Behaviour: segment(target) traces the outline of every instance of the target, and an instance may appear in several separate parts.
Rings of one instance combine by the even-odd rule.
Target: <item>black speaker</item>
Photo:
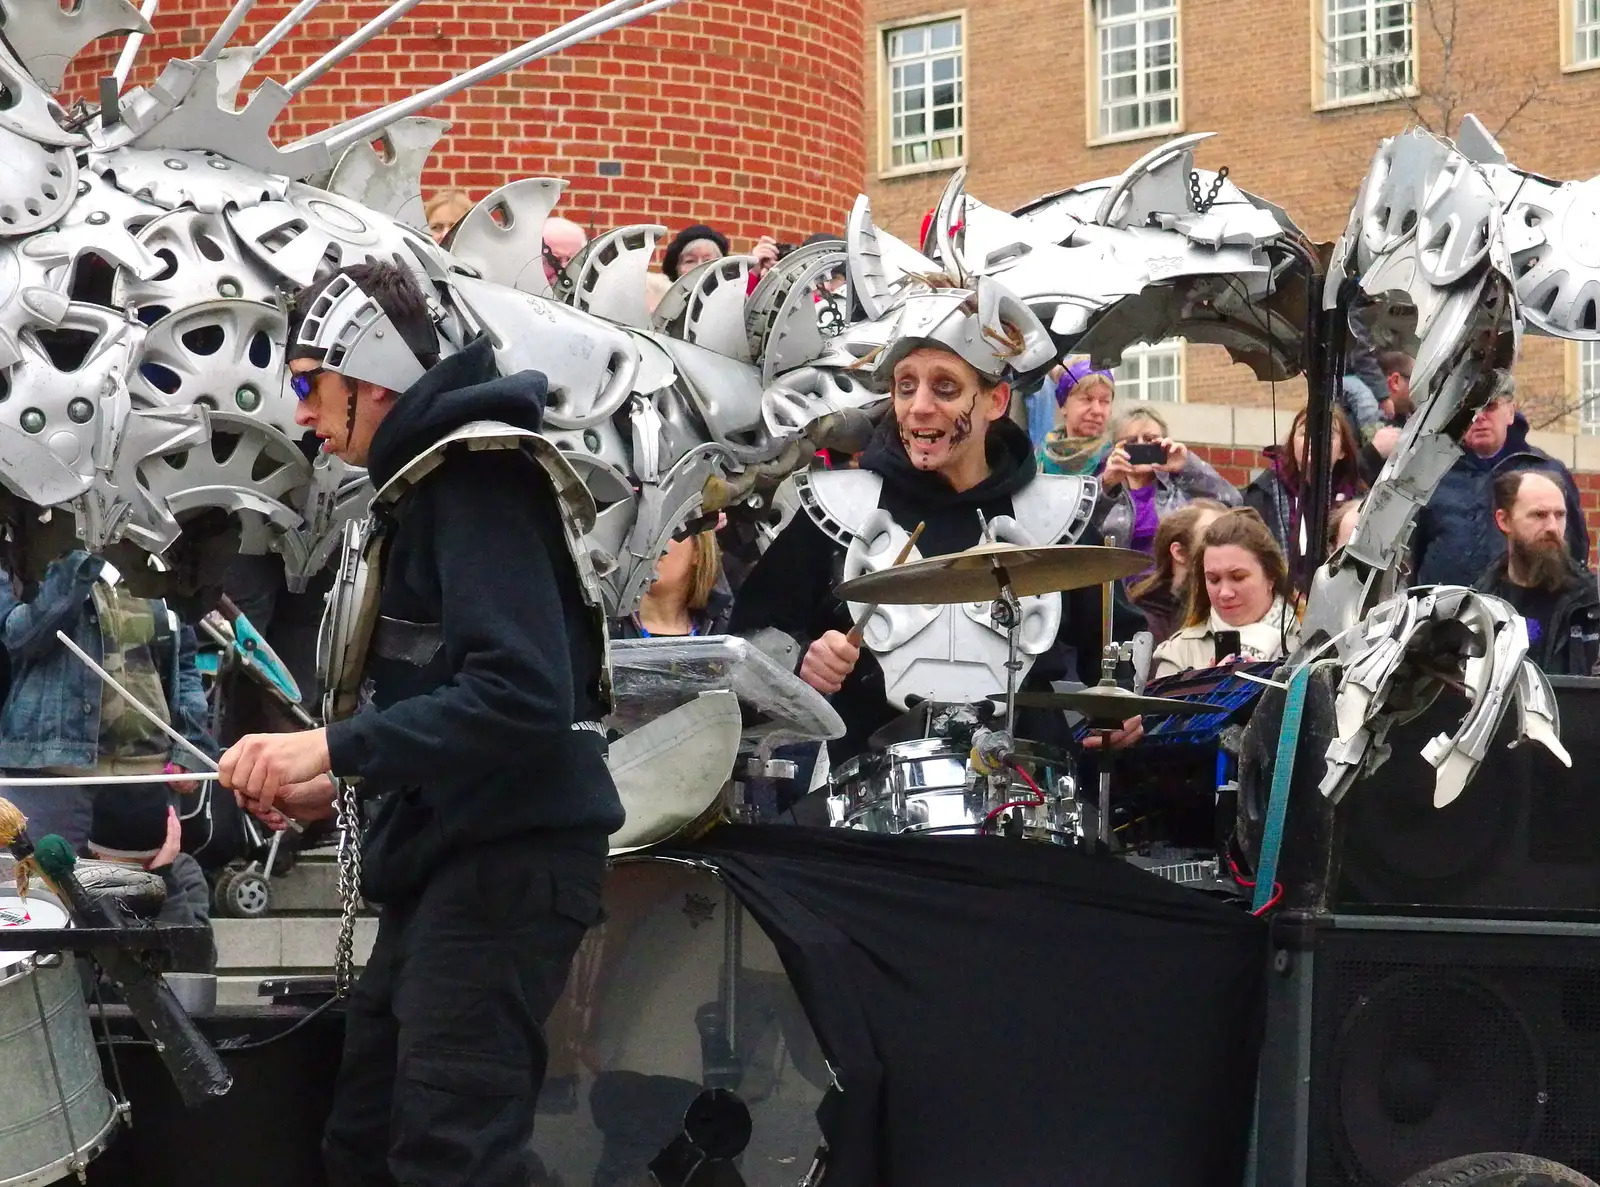
[[[1600,912],[1600,794],[1592,774],[1600,768],[1600,679],[1552,678],[1560,714],[1561,738],[1574,763],[1569,770],[1537,743],[1512,747],[1517,711],[1511,709],[1477,773],[1457,800],[1443,808],[1433,807],[1434,769],[1420,756],[1429,739],[1454,732],[1468,707],[1464,697],[1446,694],[1421,716],[1390,731],[1391,758],[1373,774],[1352,786],[1339,806],[1338,885],[1331,898],[1337,910],[1457,908],[1474,914],[1536,912],[1541,915]]]
[[[1267,1033],[1261,1067],[1254,1187],[1396,1187],[1418,1171],[1449,1159],[1489,1151],[1512,1151],[1552,1159],[1593,1177],[1600,1176],[1600,923],[1292,913],[1275,919]]]

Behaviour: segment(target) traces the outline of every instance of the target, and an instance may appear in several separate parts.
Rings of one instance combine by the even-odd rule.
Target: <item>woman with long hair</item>
[[[1196,498],[1208,498],[1231,508],[1240,505],[1241,495],[1208,464],[1171,437],[1165,419],[1149,404],[1131,404],[1115,413],[1110,424],[1111,448],[1101,474],[1101,494],[1091,530],[1095,544],[1106,536],[1118,547],[1151,552],[1160,522]],[[1164,460],[1158,463],[1132,463],[1129,451],[1135,445],[1162,447]]]
[[[1305,425],[1306,411],[1298,412],[1283,443],[1263,450],[1268,463],[1245,490],[1244,503],[1257,511],[1285,554],[1292,574],[1300,572],[1300,563],[1307,553],[1306,516],[1309,481]],[[1359,497],[1364,488],[1359,471],[1359,444],[1346,416],[1337,408],[1333,410],[1331,507]]]
[[[1212,499],[1197,499],[1162,520],[1155,537],[1153,553],[1156,564],[1147,576],[1132,586],[1128,592],[1133,603],[1144,615],[1155,644],[1165,641],[1180,624],[1188,608],[1188,582],[1191,555],[1199,536],[1216,517],[1228,509]]]
[[[642,598],[637,613],[614,628],[614,637],[634,638],[698,636],[723,633],[731,606],[731,596],[723,579],[721,555],[715,531],[705,531],[681,540],[674,540],[657,563],[654,581]]]
[[[1193,669],[1212,667],[1225,660],[1273,660],[1287,657],[1298,645],[1300,632],[1294,596],[1284,555],[1258,514],[1250,508],[1239,508],[1218,516],[1205,530],[1194,553],[1185,626],[1155,649],[1153,677],[1157,678]],[[1229,640],[1219,648],[1219,640],[1225,633]]]

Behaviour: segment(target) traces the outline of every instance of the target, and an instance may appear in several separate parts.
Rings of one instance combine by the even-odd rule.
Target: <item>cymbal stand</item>
[[[1015,697],[1022,667],[1020,655],[1020,632],[1022,617],[1020,602],[1014,593],[1008,573],[998,562],[993,562],[994,573],[1000,588],[990,610],[992,620],[997,627],[1008,632],[1006,731],[1008,735],[1015,736]]]
[[[1098,839],[1109,851],[1112,841],[1111,804],[1111,785],[1113,758],[1111,739],[1116,727],[1108,729],[1102,726],[1094,729],[1101,741],[1100,752],[1097,757],[1099,773],[1098,778],[1097,827]],[[1115,683],[1115,674],[1120,652],[1118,644],[1108,643],[1104,649],[1102,660],[1102,684]]]

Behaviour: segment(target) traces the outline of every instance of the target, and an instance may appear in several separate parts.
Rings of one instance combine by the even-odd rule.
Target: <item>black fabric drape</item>
[[[1237,1187],[1243,1173],[1261,1032],[1267,949],[1264,924],[1240,911],[1121,863],[1053,846],[994,838],[886,837],[836,830],[723,826],[681,854],[714,863],[775,944],[843,1089],[822,1121],[833,1151],[828,1187],[1038,1187],[1042,1184]]]

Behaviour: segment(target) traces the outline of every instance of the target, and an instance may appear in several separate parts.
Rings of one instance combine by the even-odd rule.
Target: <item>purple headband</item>
[[[1111,371],[1096,369],[1090,360],[1083,359],[1069,365],[1057,384],[1055,398],[1058,406],[1064,406],[1067,396],[1074,387],[1090,375],[1100,375],[1115,387],[1115,378]]]

